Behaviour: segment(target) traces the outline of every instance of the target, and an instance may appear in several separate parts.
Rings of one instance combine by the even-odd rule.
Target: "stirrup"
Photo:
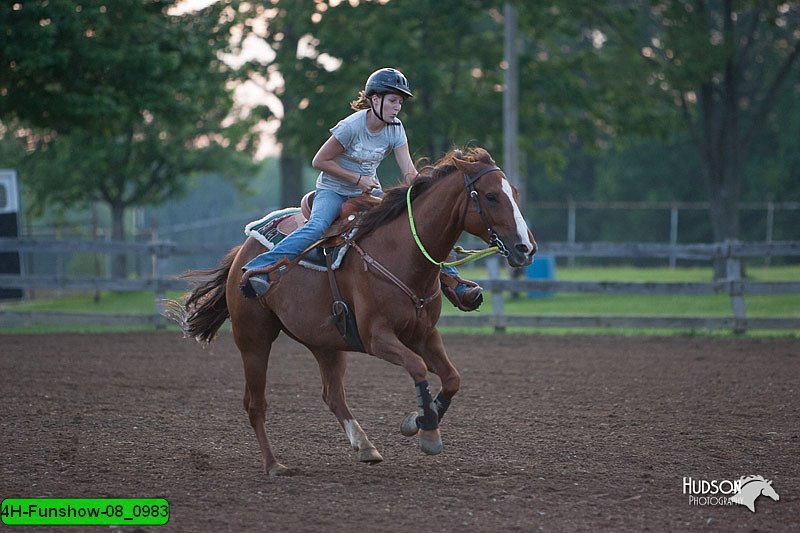
[[[473,281],[463,279],[458,276],[451,276],[442,271],[440,274],[440,280],[442,292],[455,307],[466,312],[474,311],[479,308],[483,301],[482,287]],[[466,298],[463,301],[456,292],[456,287],[459,283],[469,287],[465,293]]]

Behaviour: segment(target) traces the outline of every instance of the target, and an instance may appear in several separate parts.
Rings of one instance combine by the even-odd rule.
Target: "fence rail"
[[[679,220],[681,211],[709,210],[711,205],[707,202],[681,202],[677,201],[667,202],[608,201],[568,201],[543,201],[529,203],[529,207],[535,210],[556,211],[564,211],[566,216],[566,238],[567,244],[575,244],[578,240],[577,232],[578,220],[578,211],[582,213],[599,210],[624,211],[630,210],[643,212],[662,211],[667,211],[669,215],[668,228],[670,245],[677,245],[679,238]],[[775,234],[776,212],[792,213],[800,210],[800,202],[776,202],[771,200],[763,202],[741,202],[737,205],[741,211],[764,212],[764,239],[766,243],[771,243]],[[668,256],[670,266],[675,268],[677,258],[673,256]],[[569,256],[568,265],[574,266],[574,256]],[[771,256],[765,256],[766,265],[770,263]],[[790,238],[797,238],[796,233],[792,233]]]
[[[771,256],[780,257],[800,256],[800,241],[784,241],[748,243],[734,241],[721,243],[701,244],[634,243],[589,242],[584,243],[555,242],[542,244],[538,253],[560,257],[603,257],[626,258],[666,258],[675,257],[679,259],[702,260]]]
[[[725,260],[727,267],[726,279],[707,282],[643,282],[520,280],[501,279],[497,256],[488,260],[489,278],[479,281],[492,296],[493,314],[441,316],[440,324],[446,326],[493,326],[497,331],[510,327],[548,327],[726,329],[741,332],[751,329],[800,329],[800,317],[746,317],[744,295],[783,294],[800,294],[800,281],[754,282],[742,278],[741,259],[756,257],[800,257],[800,241],[752,243],[732,242],[705,244],[620,243],[597,242],[589,243],[556,242],[543,244],[539,252],[556,257],[675,258],[703,261]],[[70,240],[58,241],[29,238],[14,239],[0,238],[0,252],[44,252],[58,254],[85,252],[100,254],[133,253],[148,256],[153,260],[152,276],[139,279],[85,278],[58,276],[0,274],[0,288],[111,291],[152,291],[155,296],[154,312],[148,315],[75,313],[61,313],[34,311],[0,310],[0,325],[13,326],[45,323],[137,324],[159,327],[165,324],[159,303],[167,290],[186,290],[186,281],[164,276],[160,266],[166,257],[214,252],[221,257],[228,247],[219,245],[186,246],[167,242],[133,243],[126,242]],[[657,295],[696,295],[727,294],[731,301],[731,315],[718,317],[696,316],[617,316],[587,315],[569,316],[535,315],[516,316],[504,313],[503,291],[518,293],[533,291]]]

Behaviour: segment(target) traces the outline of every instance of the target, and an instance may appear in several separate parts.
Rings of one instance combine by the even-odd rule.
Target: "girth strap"
[[[390,271],[366,252],[354,241],[349,241],[349,243],[362,257],[365,263],[372,266],[398,287],[406,294],[410,297],[416,309],[420,309],[438,297],[441,291],[441,285],[437,283],[437,287],[434,293],[428,297],[422,298],[418,297],[407,285]]]

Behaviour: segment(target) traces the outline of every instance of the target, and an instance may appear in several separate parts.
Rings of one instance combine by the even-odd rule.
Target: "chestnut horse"
[[[400,186],[387,190],[382,202],[363,216],[354,243],[336,273],[337,283],[355,318],[365,352],[405,368],[415,385],[418,411],[408,416],[401,424],[401,432],[408,437],[418,434],[421,450],[431,455],[442,451],[439,422],[459,388],[460,376],[448,357],[436,325],[441,312],[440,264],[449,254],[464,230],[495,246],[514,268],[530,264],[537,247],[517,204],[517,191],[483,148],[473,148],[466,153],[452,151],[436,163],[423,168],[410,187]],[[265,390],[271,345],[282,331],[312,351],[321,371],[324,401],[339,421],[360,461],[375,462],[383,460],[347,406],[343,384],[348,346],[330,319],[333,298],[326,274],[293,265],[260,301],[243,298],[238,288],[243,266],[265,248],[250,236],[243,244],[231,250],[216,269],[188,272],[183,277],[202,279],[182,304],[172,301],[173,315],[188,335],[209,343],[225,320],[230,316],[234,339],[243,360],[245,379],[244,406],[259,443],[266,474],[283,475],[289,471],[275,458],[265,428],[267,404]],[[438,375],[442,387],[435,399],[431,396],[427,380],[428,371]]]

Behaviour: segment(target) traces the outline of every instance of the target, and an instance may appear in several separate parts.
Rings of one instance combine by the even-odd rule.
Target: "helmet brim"
[[[409,91],[405,89],[400,87],[390,86],[385,86],[383,87],[370,90],[372,91],[366,96],[370,96],[374,94],[378,95],[383,94],[392,93],[400,95],[407,98],[413,98],[413,94]]]

